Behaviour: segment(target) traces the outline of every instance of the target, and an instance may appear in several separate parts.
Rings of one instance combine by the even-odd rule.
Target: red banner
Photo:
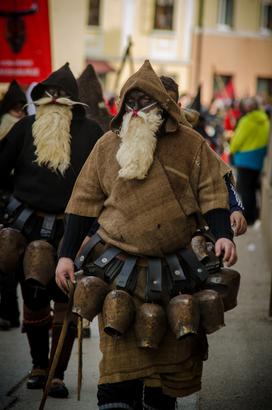
[[[38,82],[47,77],[51,72],[51,60],[50,37],[48,10],[48,0],[0,0],[0,82],[9,82],[15,79],[22,84],[28,84],[32,82]]]

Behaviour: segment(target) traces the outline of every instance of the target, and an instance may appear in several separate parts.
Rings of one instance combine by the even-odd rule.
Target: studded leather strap
[[[81,252],[76,258],[74,262],[75,265],[78,270],[80,270],[87,257],[91,251],[101,240],[100,236],[97,233],[93,235],[90,240],[83,248]]]

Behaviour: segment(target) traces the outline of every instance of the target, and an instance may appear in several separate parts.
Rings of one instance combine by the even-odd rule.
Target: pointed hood
[[[132,90],[137,89],[147,94],[156,100],[163,109],[165,111],[169,114],[165,126],[166,132],[173,132],[177,130],[181,117],[180,109],[173,99],[168,94],[159,78],[154,71],[149,61],[145,60],[144,64],[140,68],[140,69],[129,78],[121,89],[120,97],[119,110],[116,116],[111,120],[111,129],[116,130],[120,128],[125,110],[125,104],[124,102],[127,94]]]
[[[0,116],[1,116],[8,112],[15,104],[21,102],[22,104],[26,104],[26,97],[16,80],[13,80],[10,84],[10,85],[1,103],[0,108]]]
[[[94,120],[99,123],[104,132],[108,131],[111,118],[110,114],[109,114],[104,102],[103,94],[101,85],[94,69],[92,65],[88,64],[87,66],[80,76],[77,81],[78,84],[80,101],[88,105],[88,107],[86,107],[87,117]]]
[[[70,71],[69,63],[67,63],[60,68],[52,73],[48,78],[41,82],[36,85],[33,89],[31,93],[31,97],[33,101],[40,99],[43,94],[46,87],[51,86],[56,86],[60,87],[65,90],[72,100],[77,101],[79,100],[79,96],[77,83],[75,78],[71,70]]]
[[[190,108],[195,110],[196,111],[200,113],[201,111],[201,87],[199,84],[198,89],[198,90],[194,100],[190,107]]]

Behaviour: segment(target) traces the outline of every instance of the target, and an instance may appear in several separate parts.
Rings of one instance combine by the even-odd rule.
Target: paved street
[[[225,315],[226,327],[214,334],[209,336],[210,352],[210,357],[204,366],[203,386],[200,396],[195,395],[179,402],[179,409],[186,410],[194,410],[198,408],[205,410],[272,410],[272,322],[268,318],[271,273],[268,268],[263,251],[261,229],[250,228],[247,234],[236,241],[240,259],[235,268],[242,274],[241,287],[239,297],[239,307]],[[25,336],[16,328],[10,332],[0,332],[0,410],[11,408],[15,410],[37,410],[41,396],[41,392],[27,390],[23,380],[30,368],[30,361]],[[45,409],[70,410],[96,410],[96,386],[99,357],[97,326],[95,322],[92,327],[92,339],[84,339],[84,377],[80,403],[76,398],[77,370],[77,346],[75,345],[72,358],[67,373],[66,382],[70,392],[70,397],[66,400],[48,398]]]

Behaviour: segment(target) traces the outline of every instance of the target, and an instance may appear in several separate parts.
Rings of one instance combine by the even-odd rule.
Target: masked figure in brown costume
[[[190,285],[185,279],[185,264],[180,266],[190,253],[187,248],[196,229],[195,213],[200,211],[206,218],[217,240],[215,246],[217,255],[224,254],[224,262],[231,266],[237,259],[229,220],[228,197],[226,186],[220,174],[218,162],[202,138],[190,128],[180,123],[180,108],[168,94],[147,60],[142,67],[127,81],[121,91],[119,111],[111,123],[111,130],[100,139],[85,164],[77,180],[67,208],[68,220],[56,273],[56,279],[59,286],[65,291],[67,277],[74,281],[73,260],[95,217],[101,226],[88,244],[91,251],[85,267],[93,276],[84,278],[86,286],[82,289],[79,282],[76,289],[84,291],[93,282],[105,298],[103,303],[99,300],[89,315],[90,320],[103,304],[102,312],[99,316],[101,359],[98,389],[98,408],[103,409],[157,409],[170,410],[175,408],[176,399],[200,390],[201,382],[204,338],[195,332],[193,322],[183,326],[183,334],[175,335],[167,324],[166,313],[171,313],[169,300],[180,293],[172,284],[188,283],[184,301],[190,321],[196,306],[191,303]],[[78,312],[94,300],[94,293],[82,307],[76,305],[74,309]],[[116,312],[120,317],[128,316],[130,323],[121,320],[114,322]],[[75,262],[77,266],[84,260],[84,254],[77,257]],[[204,273],[200,266],[197,273]],[[149,325],[144,328],[145,320]]]
[[[81,168],[97,140],[102,135],[102,130],[96,122],[86,119],[84,108],[79,101],[77,83],[67,63],[33,88],[31,96],[37,108],[36,116],[26,116],[16,124],[2,142],[0,154],[0,173],[2,182],[14,170],[14,190],[4,214],[5,228],[0,231],[0,270],[6,275],[15,270],[21,283],[24,302],[23,330],[27,335],[33,364],[33,368],[27,382],[27,388],[38,389],[43,387],[46,380],[49,362],[49,330],[52,324],[52,341],[51,356],[56,348],[67,304],[67,298],[56,285],[54,277],[56,258],[56,251],[64,230],[63,214],[77,176]],[[49,394],[54,397],[67,397],[68,391],[63,382],[64,375],[69,359],[76,330],[75,325],[71,324],[65,344],[65,348],[56,371]],[[54,300],[54,318],[50,309],[50,300]]]

